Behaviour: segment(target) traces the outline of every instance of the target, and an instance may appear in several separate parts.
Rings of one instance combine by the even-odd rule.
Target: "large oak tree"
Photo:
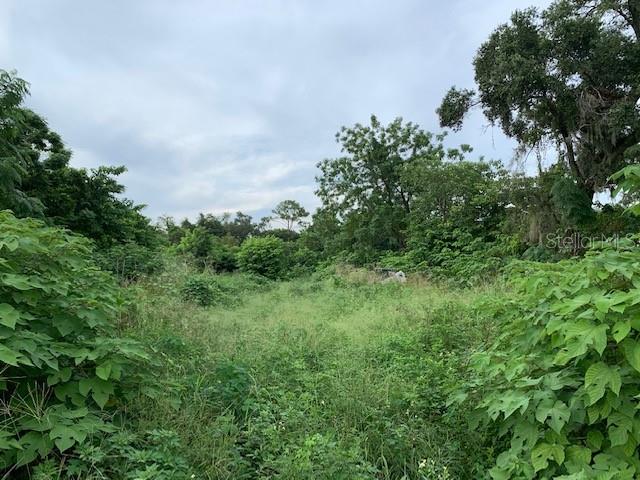
[[[638,161],[640,134],[640,0],[559,0],[543,11],[532,9],[514,12],[510,22],[497,28],[480,48],[474,62],[477,91],[450,89],[438,111],[442,126],[460,129],[465,114],[473,106],[480,105],[490,122],[501,126],[507,135],[516,139],[524,150],[554,144],[559,152],[559,159],[580,189],[591,199],[594,193],[610,186],[610,176],[626,165]]]

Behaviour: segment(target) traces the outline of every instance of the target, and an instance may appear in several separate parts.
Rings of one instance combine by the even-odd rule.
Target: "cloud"
[[[512,9],[549,3],[541,0],[501,0],[483,4],[481,10],[474,0],[453,0],[447,3],[418,0],[383,1],[241,0],[232,2],[190,0],[182,2],[155,0],[94,2],[21,0],[8,2],[0,13],[0,59],[4,68],[14,68],[33,85],[29,105],[45,116],[75,152],[73,163],[79,166],[126,165],[129,171],[123,177],[129,198],[148,205],[146,212],[151,218],[163,214],[194,217],[199,211],[214,213],[242,210],[255,216],[266,215],[278,201],[293,197],[311,210],[320,203],[313,193],[317,161],[340,154],[333,136],[340,126],[366,121],[373,112],[386,122],[399,115],[430,130],[439,130],[434,110],[450,85],[473,86],[472,58],[477,48],[497,24],[507,20]],[[450,144],[471,143],[478,155],[509,160],[514,145],[476,113],[462,132],[448,138]]]

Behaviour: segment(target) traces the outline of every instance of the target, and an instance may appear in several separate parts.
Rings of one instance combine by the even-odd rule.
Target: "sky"
[[[73,152],[72,165],[91,169],[100,165],[125,165],[129,171],[121,177],[128,198],[148,206],[143,213],[154,219],[163,214],[194,219],[198,212],[217,214],[241,210],[259,219],[284,199],[295,199],[312,211],[320,204],[314,194],[318,160],[341,156],[334,136],[341,126],[367,122],[372,113],[385,123],[399,116],[435,133],[440,131],[435,110],[450,86],[473,87],[472,61],[476,50],[498,24],[506,22],[514,9],[549,5],[547,0],[450,0],[446,2],[431,0],[224,0],[108,0],[2,0],[0,15],[0,68],[14,70],[32,85],[27,105],[47,119]],[[461,132],[449,135],[447,145],[467,143],[474,147],[474,157],[503,160],[509,166],[515,144],[477,112],[470,115]]]

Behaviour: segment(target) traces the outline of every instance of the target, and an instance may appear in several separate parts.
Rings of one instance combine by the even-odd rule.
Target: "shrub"
[[[68,470],[75,476],[67,478],[107,479],[164,480],[185,480],[193,478],[187,462],[182,453],[184,448],[175,432],[157,429],[138,433],[134,433],[123,430],[111,436],[98,445],[77,446],[74,459],[69,460]],[[59,465],[52,462],[40,466],[44,479],[58,478]]]
[[[237,269],[235,253],[235,248],[228,245],[219,238],[211,234],[202,227],[196,227],[185,235],[178,246],[178,251],[192,256],[200,268],[212,268],[219,272],[230,272]]]
[[[142,379],[134,373],[134,365],[147,358],[136,342],[114,336],[114,323],[123,305],[120,290],[110,275],[99,270],[90,259],[92,253],[88,241],[32,219],[17,219],[9,212],[0,212],[0,357],[3,366],[0,387],[0,400],[3,406],[0,416],[0,469],[15,466],[11,478],[23,478],[39,459],[64,456],[76,445],[85,443],[90,435],[114,430],[102,412],[133,391]],[[59,464],[65,459],[56,458]]]
[[[237,255],[238,265],[242,271],[257,274],[272,279],[282,278],[285,267],[285,250],[283,241],[273,236],[271,236],[249,238],[243,242]]]
[[[143,275],[147,275],[155,273],[161,270],[163,266],[162,258],[159,251],[133,243],[126,243],[128,244],[116,245],[104,250],[98,252],[96,259],[100,267],[117,275],[121,280],[130,281],[135,280]]]
[[[181,288],[182,297],[184,301],[194,302],[200,306],[223,305],[231,306],[240,304],[242,299],[247,293],[261,290],[266,287],[269,282],[267,278],[249,274],[238,273],[231,275],[221,275],[206,273],[207,272],[188,277]]]
[[[607,245],[589,252],[583,260],[568,260],[555,264],[520,264],[514,296],[484,306],[484,312],[493,311],[504,324],[503,334],[488,352],[477,355],[474,362],[478,378],[469,391],[479,388],[481,397],[478,408],[479,418],[487,423],[495,422],[504,436],[505,447],[491,473],[493,478],[631,479],[640,477],[638,450],[640,439],[640,414],[636,405],[640,389],[640,249],[630,242],[619,246]]]
[[[212,241],[212,247],[209,255],[207,259],[207,266],[211,267],[217,272],[234,272],[238,267],[236,257],[237,246],[231,246],[216,238]]]
[[[208,306],[213,304],[215,299],[214,290],[209,277],[205,275],[197,275],[187,279],[181,289],[182,296],[185,301],[192,301],[201,306]]]

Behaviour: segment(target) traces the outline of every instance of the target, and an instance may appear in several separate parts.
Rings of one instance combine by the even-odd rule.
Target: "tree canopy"
[[[559,159],[576,183],[589,197],[611,184],[610,175],[629,164],[638,161],[640,136],[640,76],[640,0],[559,0],[545,10],[528,9],[514,12],[509,23],[497,28],[480,48],[474,62],[477,91],[453,88],[446,95],[438,111],[442,126],[460,130],[465,113],[473,106],[480,105],[490,122],[501,126],[505,134],[516,139],[523,150],[551,145],[557,148]]]

